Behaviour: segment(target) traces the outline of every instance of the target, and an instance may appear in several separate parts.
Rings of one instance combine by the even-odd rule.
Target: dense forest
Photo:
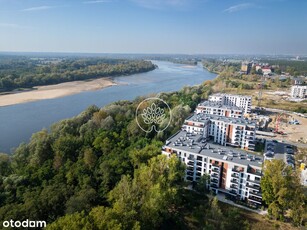
[[[299,75],[307,76],[307,61],[287,60],[272,60],[262,59],[261,62],[265,63],[269,63],[269,65],[273,65],[277,66],[274,70],[277,74],[281,74],[283,72],[289,73],[290,75],[295,76],[301,76]]]
[[[102,58],[37,58],[8,56],[0,56],[0,92],[23,88],[30,88],[34,86],[47,85],[78,80],[83,80],[103,77],[125,75],[150,71],[157,67],[149,61],[137,60],[110,59]]]

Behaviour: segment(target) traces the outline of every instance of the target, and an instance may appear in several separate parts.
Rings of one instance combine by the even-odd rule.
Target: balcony
[[[232,190],[229,191],[229,193],[234,194],[236,195],[237,193],[237,191],[232,189]]]
[[[262,204],[262,199],[256,198],[258,197],[250,196],[248,198],[249,201],[254,202],[258,204]]]
[[[197,171],[196,176],[200,177],[202,175],[200,174],[202,173],[198,172]]]
[[[218,179],[212,178],[210,181],[210,183],[213,183],[218,184],[219,183]]]
[[[247,182],[246,187],[256,190],[260,191],[259,190],[262,188],[258,185],[256,185],[248,183]]]
[[[234,173],[230,175],[232,176],[231,177],[235,178],[239,178],[239,175]]]
[[[262,193],[258,192],[255,192],[249,191],[249,194],[254,196],[262,198]]]
[[[187,170],[192,171],[194,171],[194,167],[190,167],[192,166],[188,167],[187,166]]]
[[[213,178],[219,178],[219,174],[215,173],[212,173],[211,176]]]
[[[232,180],[230,182],[235,184],[239,184],[239,181],[234,179],[230,179]]]
[[[197,162],[197,166],[202,166],[202,162]]]
[[[214,184],[210,184],[210,187],[213,188],[218,188],[218,185]]]
[[[262,176],[262,172],[260,170],[256,170],[251,168],[248,168],[247,171],[247,173],[254,174],[252,175]]]
[[[232,167],[232,172],[238,173],[243,172],[240,168],[238,168],[234,167],[233,169]]]
[[[186,164],[189,166],[194,166],[194,162],[190,161]]]
[[[230,188],[238,190],[236,189],[238,189],[238,185],[232,184],[231,183]]]
[[[192,155],[191,154],[188,158],[188,160],[190,160],[194,161],[194,156]]]
[[[220,172],[219,168],[212,168],[212,172],[220,173],[218,172]]]
[[[212,163],[212,166],[217,167],[219,167],[219,164],[217,163]]]
[[[260,185],[260,180],[255,180],[247,179],[247,181],[252,183]]]
[[[187,170],[186,175],[191,176],[195,175],[194,174],[194,172],[188,171]]]

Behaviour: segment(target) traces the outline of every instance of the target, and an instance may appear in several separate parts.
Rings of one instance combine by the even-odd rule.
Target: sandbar
[[[111,78],[100,78],[98,79],[82,81],[76,81],[57,84],[53,85],[41,86],[33,87],[33,89],[29,91],[9,93],[10,94],[0,95],[0,107],[5,106],[23,103],[40,100],[57,98],[75,94],[86,91],[93,91],[112,86],[117,85]]]

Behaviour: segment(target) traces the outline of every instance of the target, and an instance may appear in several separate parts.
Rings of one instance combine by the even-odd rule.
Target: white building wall
[[[294,98],[306,98],[307,96],[307,86],[295,85],[296,86],[292,86],[291,89],[291,97]]]

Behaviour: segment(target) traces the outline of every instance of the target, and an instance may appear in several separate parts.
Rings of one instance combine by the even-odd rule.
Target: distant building
[[[235,95],[229,94],[222,94],[218,93],[220,94],[214,94],[209,96],[209,101],[214,102],[220,103],[222,105],[231,106],[235,106],[243,109],[243,113],[248,114],[251,112],[251,101],[252,97],[250,96]]]
[[[255,68],[256,72],[257,72],[262,69],[262,68],[259,64],[255,66]]]
[[[307,98],[307,86],[305,85],[306,86],[302,85],[295,85],[291,87],[291,97],[294,98],[298,98],[302,99]]]
[[[243,72],[247,74],[249,74],[252,68],[252,64],[254,63],[250,62],[242,62],[241,68],[241,72]]]
[[[294,85],[300,85],[304,84],[305,81],[304,81],[303,77],[296,77],[295,79],[294,77],[292,81]]]
[[[267,66],[266,67],[262,67],[261,69],[263,73],[263,75],[268,75],[272,74],[272,70],[271,67]]]

